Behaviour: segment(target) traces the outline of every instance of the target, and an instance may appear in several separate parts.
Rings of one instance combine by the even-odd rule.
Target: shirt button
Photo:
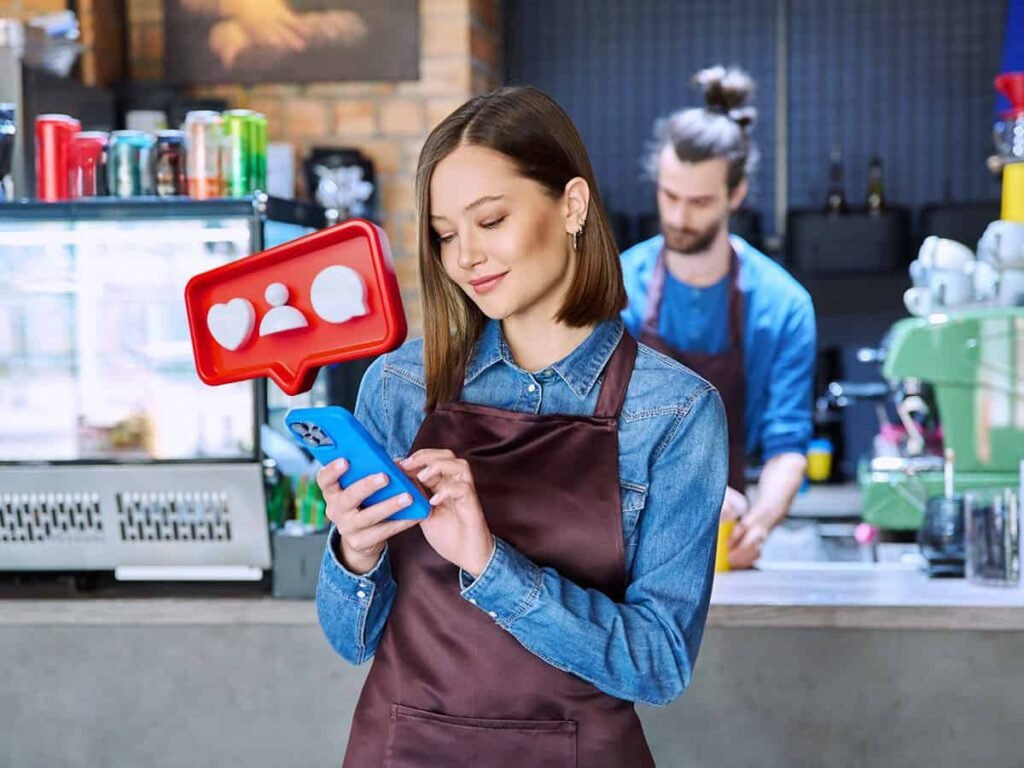
[[[532,384],[530,384],[527,388],[527,392],[533,393],[536,389],[536,385]]]
[[[497,619],[498,618],[496,613],[492,611],[487,614],[493,619]]]
[[[366,592],[361,590],[357,592],[357,597],[363,600],[366,596]]]

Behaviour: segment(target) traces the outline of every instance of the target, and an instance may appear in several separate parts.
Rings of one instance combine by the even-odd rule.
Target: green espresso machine
[[[986,487],[1016,487],[1020,481],[1020,466],[1024,456],[1024,307],[996,307],[963,310],[901,320],[893,326],[882,373],[887,380],[927,382],[932,387],[941,422],[944,448],[955,453],[956,485],[957,492]],[[916,530],[921,526],[928,497],[943,495],[942,457],[924,455],[895,458],[880,457],[860,463],[858,480],[862,490],[865,521],[887,530]]]

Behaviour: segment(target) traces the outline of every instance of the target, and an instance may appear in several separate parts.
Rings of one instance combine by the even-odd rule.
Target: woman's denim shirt
[[[690,683],[707,614],[712,584],[715,543],[727,476],[727,427],[722,403],[714,387],[685,367],[641,344],[619,421],[619,480],[627,578],[624,600],[618,603],[599,591],[580,587],[550,567],[541,567],[499,538],[490,562],[475,580],[464,573],[452,586],[531,652],[556,667],[581,677],[614,697],[661,706],[679,696]],[[529,372],[516,365],[496,320],[486,325],[468,366],[462,400],[522,413],[590,415],[594,412],[604,369],[624,331],[620,320],[605,321],[565,359],[539,372]],[[357,665],[374,655],[397,590],[385,551],[374,570],[360,577],[349,572],[339,563],[336,531],[332,529],[320,572],[317,594],[318,616],[329,643],[346,659]],[[395,459],[407,456],[424,416],[425,391],[422,340],[416,339],[375,361],[363,379],[355,415]]]

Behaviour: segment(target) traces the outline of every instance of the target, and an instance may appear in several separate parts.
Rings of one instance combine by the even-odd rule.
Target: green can
[[[249,110],[238,109],[226,111],[222,114],[222,127],[225,140],[221,158],[225,197],[243,197],[251,193],[254,185],[253,172],[255,164],[253,158],[257,142],[254,117],[257,114]]]
[[[253,129],[255,140],[255,146],[252,154],[251,187],[250,191],[265,191],[267,187],[267,158],[268,136],[268,121],[265,115],[255,112],[252,117]]]

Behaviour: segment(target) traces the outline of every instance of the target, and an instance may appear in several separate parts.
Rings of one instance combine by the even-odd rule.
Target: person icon
[[[262,319],[259,328],[259,333],[261,337],[292,330],[308,327],[309,323],[300,310],[288,305],[289,293],[288,288],[282,283],[277,282],[269,284],[265,292],[265,298],[272,307]]]

